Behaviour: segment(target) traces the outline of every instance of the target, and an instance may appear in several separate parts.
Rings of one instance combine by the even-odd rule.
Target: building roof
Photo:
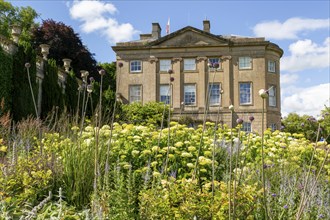
[[[226,46],[250,46],[260,45],[268,47],[266,48],[277,50],[282,56],[283,50],[277,45],[268,41],[266,41],[264,37],[250,37],[235,35],[216,35],[200,29],[191,26],[187,26],[183,28],[162,37],[161,37],[159,32],[159,38],[153,34],[141,34],[139,40],[135,40],[126,42],[119,42],[114,46],[112,47],[114,51],[124,49],[143,49],[159,47],[198,47],[217,46],[221,45]],[[158,25],[158,23],[153,23],[153,25],[156,24]],[[184,39],[180,39],[180,37]]]

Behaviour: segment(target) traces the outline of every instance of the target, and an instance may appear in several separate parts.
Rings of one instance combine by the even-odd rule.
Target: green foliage
[[[320,121],[315,118],[311,116],[305,115],[301,116],[295,113],[291,113],[281,121],[284,126],[284,131],[292,133],[299,133],[304,134],[304,136],[308,139],[312,141],[315,141],[317,137],[326,139],[328,141],[330,141],[330,136],[329,138],[330,132],[329,126],[330,124],[330,115],[329,117],[330,112],[329,107],[325,107],[325,109],[321,111]],[[320,129],[318,133],[318,127],[320,123]]]
[[[110,116],[113,110],[115,100],[116,96],[116,64],[114,63],[103,63],[99,64],[99,66],[104,69],[106,73],[103,77],[103,92],[102,101],[103,115],[107,115]]]
[[[22,30],[20,38],[20,41],[29,41],[31,38],[31,33],[30,31],[32,27],[36,26],[36,23],[34,23],[34,20],[38,15],[36,11],[30,7],[15,7],[9,2],[3,1],[5,0],[0,0],[0,34],[4,35],[5,37],[10,38],[11,34],[11,30],[10,25],[14,25],[15,24],[21,26]]]
[[[71,114],[74,114],[76,110],[77,106],[77,104],[78,84],[74,73],[72,72],[74,71],[70,71],[67,76],[66,80],[65,95],[65,104],[68,110]]]
[[[43,134],[42,140],[32,138],[40,126],[30,124],[18,128],[21,132],[11,139],[18,141],[10,145],[8,141],[1,142],[0,150],[7,152],[5,160],[0,160],[0,202],[0,218],[23,216],[23,210],[35,210],[36,219],[49,218],[59,216],[78,219],[82,216],[97,219],[195,219],[228,219],[229,210],[233,219],[264,219],[262,206],[263,192],[265,192],[269,216],[273,219],[294,219],[298,210],[298,205],[303,198],[302,189],[306,188],[307,202],[301,220],[316,219],[321,215],[326,219],[330,218],[328,198],[329,193],[330,169],[328,158],[330,146],[327,142],[321,141],[314,143],[305,138],[304,134],[265,130],[263,138],[256,134],[242,132],[239,127],[230,130],[227,126],[215,129],[215,124],[211,122],[192,128],[171,121],[168,128],[159,129],[153,124],[139,125],[114,123],[110,126],[94,127],[91,121],[82,131],[77,126],[60,133],[51,132]],[[49,191],[60,188],[64,189],[60,200],[43,202]],[[264,167],[267,185],[264,190],[261,181],[261,167]],[[14,146],[22,149],[19,154],[12,154]],[[262,157],[261,141],[264,140],[264,157]],[[229,158],[232,153],[232,169],[229,168]],[[309,181],[305,178],[308,169]],[[70,126],[64,122],[61,126]],[[168,163],[165,169],[167,154]]]
[[[68,58],[72,60],[71,66],[75,74],[77,74],[76,77],[80,77],[80,71],[85,70],[89,71],[90,75],[94,77],[95,79],[99,79],[99,75],[96,68],[97,66],[96,60],[94,59],[93,55],[88,49],[82,42],[79,35],[74,32],[73,28],[67,25],[62,22],[58,22],[51,19],[47,19],[49,20],[44,20],[41,26],[33,30],[33,46],[38,53],[40,53],[40,44],[46,44],[50,45],[50,48],[48,58],[55,59],[58,66],[63,66],[62,58]]]
[[[9,26],[13,23],[16,13],[15,9],[12,5],[12,4],[3,0],[0,0],[0,34],[1,34],[7,37],[10,37],[10,30]]]
[[[13,58],[13,65],[12,88],[12,109],[13,119],[17,121],[23,118],[25,118],[29,115],[35,115],[34,105],[33,103],[32,96],[29,85],[28,78],[27,70],[25,67],[25,63],[27,62],[31,64],[30,70],[30,78],[32,85],[34,93],[35,100],[37,100],[37,90],[36,79],[36,65],[34,65],[36,62],[36,55],[30,44],[23,41],[18,47],[18,51]]]
[[[211,190],[211,181],[200,186],[196,180],[186,179],[176,180],[170,177],[169,181],[166,180],[162,180],[160,185],[152,189],[143,190],[140,194],[140,218],[143,219],[206,219],[227,219],[228,213],[228,190],[226,183],[216,181],[215,184],[216,192],[213,198]],[[240,213],[237,215],[246,219],[253,219],[252,210],[256,210],[259,205],[255,202],[261,197],[261,193],[256,190],[256,187],[247,186],[243,186],[237,194],[238,199],[240,202]]]
[[[8,54],[5,53],[1,47],[0,48],[0,71],[1,69],[0,76],[0,101],[4,101],[4,108],[0,110],[0,116],[5,112],[6,112],[11,109],[11,102],[12,82],[13,61],[13,60],[12,56]]]
[[[121,118],[122,121],[130,123],[143,125],[152,124],[160,126],[162,121],[163,116],[163,112],[165,113],[164,115],[164,119],[165,125],[166,127],[166,123],[168,116],[169,107],[164,105],[163,103],[155,102],[150,102],[143,105],[143,104],[139,102],[135,102],[127,105],[122,105],[122,114],[123,114]]]
[[[62,90],[58,83],[58,69],[56,65],[56,61],[52,59],[49,59],[47,64],[45,65],[46,69],[42,85],[42,105],[41,110],[42,108],[42,114],[41,116],[43,117],[48,116],[46,115],[57,107],[60,109],[64,108],[63,107],[63,97]]]

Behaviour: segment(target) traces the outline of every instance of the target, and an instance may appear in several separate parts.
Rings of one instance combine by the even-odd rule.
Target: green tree
[[[316,120],[318,119],[312,116],[306,115],[301,116],[296,113],[291,113],[286,117],[282,120],[282,125],[283,123],[284,127],[283,131],[293,133],[299,133],[304,134],[305,137],[310,140],[314,142],[318,136],[319,140],[322,138],[325,139],[330,140],[329,136],[330,132],[330,109],[326,106],[325,109],[321,111],[321,114],[323,119],[321,120]],[[318,132],[319,123],[320,125],[320,129]]]
[[[105,74],[103,78],[102,93],[102,106],[104,114],[102,115],[111,115],[113,109],[116,96],[116,64],[114,63],[102,63],[98,65],[105,70]]]
[[[4,36],[9,38],[11,35],[11,30],[10,25],[14,25],[15,24],[21,26],[22,30],[22,32],[20,38],[21,41],[30,41],[31,39],[31,30],[34,26],[38,26],[37,25],[34,21],[34,19],[38,17],[38,13],[35,10],[28,6],[29,7],[15,7],[10,3],[3,0],[0,0],[0,34],[4,35]]]
[[[97,65],[96,61],[93,56],[93,54],[89,52],[88,48],[83,44],[79,36],[79,34],[75,33],[72,27],[68,26],[61,22],[57,22],[53,20],[49,19],[50,20],[44,20],[41,26],[33,30],[33,45],[36,50],[40,52],[40,44],[50,44],[50,49],[48,57],[56,60],[57,66],[63,66],[62,58],[68,58],[72,60],[71,66],[73,70],[77,77],[80,77],[80,71],[85,70],[89,71],[89,76],[93,77],[97,80],[99,79],[99,75],[97,71]]]

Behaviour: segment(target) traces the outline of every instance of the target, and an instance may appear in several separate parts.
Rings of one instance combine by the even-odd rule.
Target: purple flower
[[[173,82],[174,81],[174,77],[170,77],[170,81]]]
[[[284,205],[283,207],[284,209],[288,209],[288,205]]]
[[[118,65],[120,68],[123,67],[123,63],[121,62],[119,62]]]
[[[253,117],[255,116],[250,116],[249,118],[250,122],[253,122],[255,118]]]
[[[277,196],[274,192],[272,195],[271,193],[272,197],[276,197]]]
[[[301,127],[304,127],[305,124],[303,123],[301,123]]]
[[[214,63],[213,66],[215,68],[219,68],[219,63]]]
[[[92,77],[89,78],[90,82],[92,82],[92,83],[96,80]]]
[[[243,119],[239,118],[236,120],[237,124],[243,124],[244,120],[243,122]]]
[[[214,67],[213,66],[213,65],[210,61],[208,64],[209,69],[210,68]]]

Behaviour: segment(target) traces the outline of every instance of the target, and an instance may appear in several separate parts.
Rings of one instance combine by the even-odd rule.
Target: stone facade
[[[210,21],[203,21],[203,30],[188,26],[161,38],[161,29],[158,23],[152,23],[152,34],[141,34],[140,40],[128,42],[118,43],[112,47],[116,54],[117,68],[117,97],[120,97],[123,103],[127,103],[138,100],[144,103],[152,101],[159,101],[167,95],[174,112],[174,117],[178,117],[179,114],[193,117],[199,119],[203,119],[205,112],[208,120],[218,120],[230,126],[236,126],[236,118],[242,118],[246,123],[251,114],[255,119],[251,126],[251,130],[261,132],[261,120],[263,101],[258,94],[258,90],[271,88],[271,97],[264,102],[265,122],[264,127],[280,128],[281,111],[280,100],[280,59],[284,51],[275,44],[267,41],[263,38],[253,38],[234,36],[225,36],[210,34]],[[207,65],[213,61],[219,61],[220,67],[214,68]],[[235,106],[233,116],[229,109],[230,104]],[[167,94],[160,88],[169,88]],[[171,75],[165,68],[173,70]],[[249,130],[249,123],[243,125]],[[174,81],[170,82],[170,77],[174,77]]]

